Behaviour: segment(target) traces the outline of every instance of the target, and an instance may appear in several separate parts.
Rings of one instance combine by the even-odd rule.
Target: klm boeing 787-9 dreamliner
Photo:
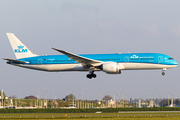
[[[11,44],[14,53],[16,57],[16,59],[9,59],[3,58],[3,59],[9,61],[6,63],[13,65],[26,68],[44,71],[54,72],[63,71],[89,71],[89,74],[87,74],[87,78],[91,79],[92,78],[96,78],[96,74],[93,73],[96,71],[102,71],[108,74],[121,74],[122,69],[123,70],[141,70],[158,69],[162,69],[162,75],[165,75],[164,71],[170,68],[176,67],[178,64],[173,58],[169,56],[164,54],[154,53],[126,53],[104,54],[75,54],[62,50],[54,48],[51,48],[63,54],[65,55],[44,55],[42,56],[34,54],[31,50],[20,41],[15,35],[11,33],[7,33],[7,35]]]

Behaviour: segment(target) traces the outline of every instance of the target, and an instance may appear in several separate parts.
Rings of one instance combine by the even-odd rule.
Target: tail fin
[[[10,42],[14,53],[17,59],[29,57],[38,56],[35,54],[31,51],[30,50],[30,49],[25,46],[13,33],[6,33]]]

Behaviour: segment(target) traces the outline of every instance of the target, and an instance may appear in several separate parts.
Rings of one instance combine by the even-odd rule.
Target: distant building
[[[148,108],[149,107],[154,107],[155,103],[155,101],[151,99],[150,99]]]
[[[29,96],[27,96],[23,99],[36,99],[38,98],[32,95]]]
[[[130,99],[130,104],[132,104],[133,103],[132,96]]]
[[[139,102],[138,108],[139,106],[139,108],[142,107],[141,104],[141,100],[140,98],[138,102]]]
[[[175,105],[173,103],[173,99],[171,99],[171,104],[167,107],[175,107]]]
[[[108,104],[111,105],[116,105],[116,101],[113,101],[113,99],[109,99],[111,100],[108,100]]]

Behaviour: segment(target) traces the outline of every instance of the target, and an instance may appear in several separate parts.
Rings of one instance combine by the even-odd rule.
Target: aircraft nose
[[[176,61],[174,61],[174,65],[178,65],[178,62]]]

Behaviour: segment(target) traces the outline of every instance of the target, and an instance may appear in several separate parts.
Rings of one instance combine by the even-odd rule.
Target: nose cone
[[[175,68],[176,67],[178,66],[178,62],[174,60],[173,59],[172,64]]]
[[[174,65],[178,65],[178,62],[176,61],[174,61]]]

